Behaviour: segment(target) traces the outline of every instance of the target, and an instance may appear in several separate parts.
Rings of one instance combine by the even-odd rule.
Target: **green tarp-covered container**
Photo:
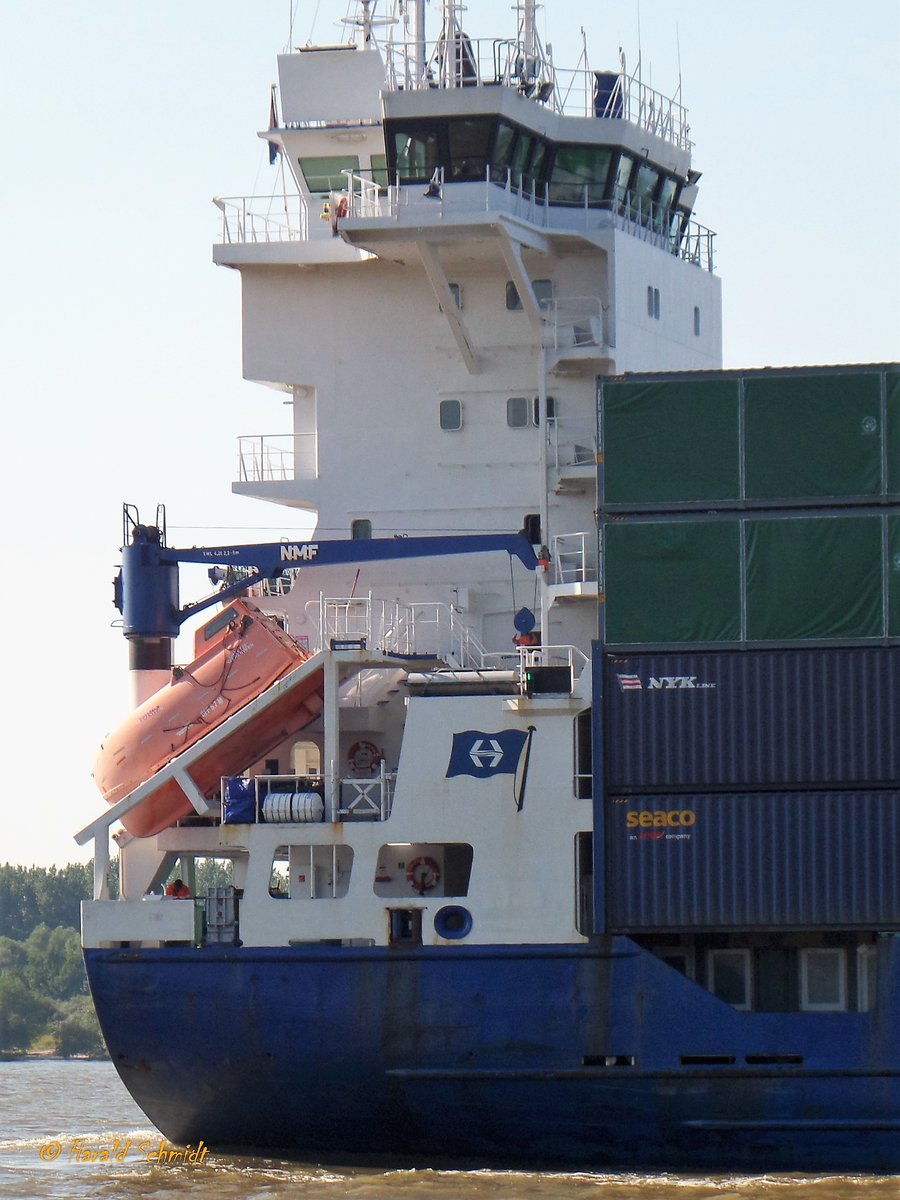
[[[610,646],[900,640],[900,366],[853,367],[641,376],[599,382],[600,484],[601,638]]]

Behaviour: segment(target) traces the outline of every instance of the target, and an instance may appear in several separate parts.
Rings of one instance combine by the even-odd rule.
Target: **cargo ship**
[[[446,2],[433,38],[420,0],[391,21],[364,3],[345,43],[283,53],[266,130],[278,196],[217,198],[223,229],[213,260],[241,274],[244,376],[271,388],[290,429],[241,437],[234,492],[285,507],[310,533],[265,545],[171,546],[162,506],[148,523],[126,504],[116,601],[129,647],[135,709],[103,741],[94,774],[107,807],[76,838],[94,848],[95,897],[81,910],[85,966],[110,1057],[136,1102],[168,1139],[316,1159],[672,1170],[900,1171],[900,368],[896,363],[723,371],[714,234],[694,220],[699,185],[685,110],[617,58],[608,69],[557,69],[524,2],[515,29],[480,39],[461,27],[461,5]],[[182,605],[178,569],[205,563],[212,591]],[[173,643],[188,620],[195,622],[193,662],[174,664]],[[111,849],[120,857],[117,893],[109,884]]]

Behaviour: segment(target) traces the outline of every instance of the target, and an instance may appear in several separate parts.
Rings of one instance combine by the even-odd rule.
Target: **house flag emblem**
[[[494,733],[488,733],[477,730],[466,730],[453,735],[452,747],[446,774],[447,778],[463,775],[481,779],[501,774],[516,775],[521,755],[529,736],[525,731],[509,729]]]

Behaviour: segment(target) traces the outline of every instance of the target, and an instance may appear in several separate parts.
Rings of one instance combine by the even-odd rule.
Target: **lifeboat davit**
[[[276,681],[301,665],[310,657],[276,622],[247,601],[236,600],[195,633],[194,660],[187,666],[173,668],[171,682],[139,705],[103,743],[94,766],[93,777],[106,801],[114,805],[270,687]],[[313,721],[322,709],[322,673],[319,669],[290,693],[290,702],[279,701],[276,714],[264,714],[252,727],[240,726],[231,740],[223,739],[211,753],[192,762],[188,774],[206,797],[217,792],[221,775],[240,773],[291,733]],[[135,836],[144,837],[158,833],[195,810],[174,777],[160,779],[160,786],[121,818],[123,826]]]

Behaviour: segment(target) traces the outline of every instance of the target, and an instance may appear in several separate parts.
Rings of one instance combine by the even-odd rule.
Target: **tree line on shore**
[[[87,985],[80,944],[80,903],[93,895],[93,863],[58,867],[26,867],[9,864],[0,865],[0,1054],[45,1053],[66,1056],[80,1055],[104,1056],[106,1051]],[[211,860],[197,864],[197,893],[203,895],[206,888],[226,883],[222,865]],[[110,863],[110,895],[118,895],[118,859]]]
[[[47,868],[0,865],[0,1052],[15,1053],[34,1051],[66,1056],[79,1055],[101,1056],[106,1052],[88,989],[80,948],[80,903],[92,893],[93,869],[90,863]]]

